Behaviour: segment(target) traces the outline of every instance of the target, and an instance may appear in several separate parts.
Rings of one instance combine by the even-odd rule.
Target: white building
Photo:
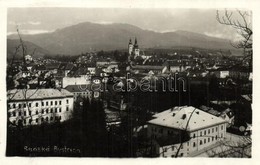
[[[7,95],[8,115],[10,122],[16,124],[22,123],[24,125],[36,125],[44,123],[50,123],[58,120],[62,122],[70,118],[73,110],[73,94],[64,89],[59,90],[57,89],[15,89],[13,90],[9,90]]]
[[[28,55],[25,56],[25,60],[28,61],[32,61],[33,60],[32,56],[28,54]]]
[[[68,86],[69,85],[77,85],[86,84],[84,85],[90,84],[90,76],[84,75],[86,76],[74,77],[63,77],[62,80],[62,88],[64,88]]]
[[[157,156],[168,157],[175,157],[178,149],[180,147],[178,157],[184,156],[188,156],[193,153],[198,152],[210,146],[215,144],[219,141],[224,139],[226,135],[226,126],[227,122],[221,118],[215,116],[191,106],[185,106],[181,107],[177,107],[164,111],[153,116],[155,119],[150,120],[148,123],[147,133],[148,137],[152,139],[155,143],[154,151]],[[181,142],[182,146],[180,148]]]

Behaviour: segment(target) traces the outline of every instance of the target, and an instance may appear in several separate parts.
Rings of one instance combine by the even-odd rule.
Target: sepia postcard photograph
[[[253,10],[248,8],[199,8],[149,7],[144,8],[132,7],[90,7],[86,6],[78,7],[38,7],[22,6],[20,7],[7,7],[6,12],[6,65],[2,71],[5,75],[5,107],[6,135],[5,157],[32,157],[141,158],[191,158],[195,157],[206,158],[252,158],[253,110],[252,104],[253,96],[253,53]]]

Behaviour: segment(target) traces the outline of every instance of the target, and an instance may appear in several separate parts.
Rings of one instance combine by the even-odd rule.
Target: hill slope
[[[45,33],[34,35],[22,35],[22,38],[27,41],[29,41],[41,47],[46,50],[55,54],[78,54],[92,50],[103,50],[126,49],[128,44],[129,39],[131,36],[133,40],[137,36],[139,47],[142,48],[169,48],[179,46],[196,47],[208,49],[234,49],[229,43],[229,41],[227,40],[211,37],[201,34],[191,32],[183,31],[179,31],[163,33],[153,32],[155,31],[144,30],[138,27],[132,25],[115,23],[113,24],[98,24],[86,22],[82,23],[57,30],[51,33]],[[8,38],[17,38],[17,36],[13,35],[12,36],[8,36]]]

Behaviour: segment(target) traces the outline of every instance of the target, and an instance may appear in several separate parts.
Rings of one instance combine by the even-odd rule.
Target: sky
[[[200,33],[215,37],[233,40],[237,40],[239,37],[236,31],[231,27],[219,24],[216,20],[216,9],[183,9],[169,8],[165,9],[151,8],[48,8],[38,7],[36,8],[9,8],[7,16],[7,35],[12,34],[16,32],[16,26],[18,25],[21,33],[28,34],[35,34],[55,31],[56,29],[65,27],[83,22],[90,22],[103,24],[116,23],[128,23],[142,28],[159,32],[166,32],[178,30],[182,30]]]

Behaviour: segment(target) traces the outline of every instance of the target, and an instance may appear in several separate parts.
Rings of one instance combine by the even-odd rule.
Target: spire
[[[137,38],[135,36],[135,45],[137,45]]]
[[[131,38],[130,37],[129,44],[132,44]]]

